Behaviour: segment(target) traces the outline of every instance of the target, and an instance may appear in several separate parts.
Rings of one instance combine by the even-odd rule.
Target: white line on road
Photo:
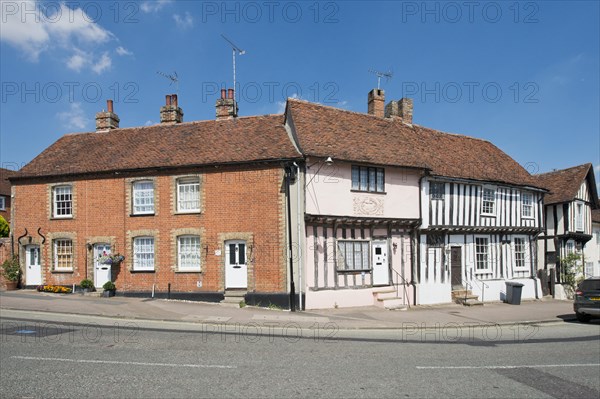
[[[505,369],[528,368],[545,368],[568,367],[581,367],[600,366],[600,363],[591,363],[587,364],[561,364],[539,365],[525,365],[487,366],[416,366],[416,369]]]
[[[143,366],[172,367],[206,368],[215,368],[234,369],[238,366],[216,365],[188,364],[157,363],[140,362],[118,361],[97,360],[81,359],[52,358],[21,356],[11,356],[12,359],[44,361],[83,363],[106,364],[136,365]]]

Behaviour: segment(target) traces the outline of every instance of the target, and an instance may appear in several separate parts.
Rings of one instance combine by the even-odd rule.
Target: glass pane
[[[229,261],[230,265],[235,265],[236,263],[236,245],[234,244],[229,244]]]
[[[376,190],[376,172],[375,168],[369,168],[369,191],[371,191],[375,192]]]
[[[358,190],[360,186],[359,185],[360,178],[359,171],[359,167],[357,166],[352,166],[351,179],[352,177],[352,184],[351,188],[354,190]]]
[[[246,262],[246,248],[245,244],[240,243],[239,245],[238,243],[239,251],[239,264],[245,264]]]
[[[368,269],[370,268],[369,263],[370,265],[369,258],[369,243],[367,242],[363,242],[361,243],[362,249],[362,264],[361,269]]]
[[[385,181],[384,174],[384,169],[380,168],[378,168],[377,171],[377,192],[384,192],[385,190],[384,185]]]
[[[360,170],[360,190],[367,191],[368,187],[368,169],[365,167],[361,167]]]

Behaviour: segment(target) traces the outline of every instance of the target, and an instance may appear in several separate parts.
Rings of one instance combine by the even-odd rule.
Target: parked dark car
[[[600,318],[600,277],[595,277],[584,280],[580,283],[575,291],[574,304],[573,304],[577,319],[581,322],[589,322],[591,318]]]

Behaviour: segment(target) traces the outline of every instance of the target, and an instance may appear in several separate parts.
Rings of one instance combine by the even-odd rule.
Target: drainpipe
[[[303,287],[303,270],[302,253],[303,253],[301,245],[302,239],[301,224],[302,210],[300,206],[300,169],[299,165],[295,162],[292,163],[296,168],[296,188],[297,194],[296,198],[297,204],[297,229],[298,251],[297,249],[299,280],[299,310],[302,311],[303,307],[303,301],[302,297]]]
[[[292,171],[291,166],[285,166],[285,190],[287,206],[288,243],[289,259],[290,287],[290,309],[292,312],[296,312],[295,295],[295,290],[293,268],[293,248],[292,237],[291,214],[291,206],[290,189],[291,175]]]

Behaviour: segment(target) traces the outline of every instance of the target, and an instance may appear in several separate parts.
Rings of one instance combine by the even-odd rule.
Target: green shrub
[[[4,261],[2,265],[2,275],[9,281],[14,281],[12,282],[19,281],[21,275],[21,270],[18,257],[14,255],[12,258]]]
[[[116,287],[114,283],[110,281],[108,281],[103,285],[103,289],[106,291],[111,291],[116,290]]]
[[[1,216],[0,217],[0,237],[8,237],[10,232],[10,228],[9,225],[5,219]]]
[[[94,288],[94,284],[91,280],[87,279],[85,279],[80,282],[80,287],[84,289],[90,289]]]

